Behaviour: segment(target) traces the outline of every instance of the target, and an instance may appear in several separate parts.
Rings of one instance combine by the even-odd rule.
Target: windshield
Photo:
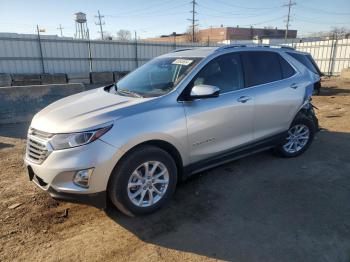
[[[171,91],[186,74],[197,64],[200,59],[198,58],[185,58],[168,57],[164,58],[157,58],[152,60],[126,76],[115,85],[117,93],[120,95],[139,97],[154,97],[163,95]]]

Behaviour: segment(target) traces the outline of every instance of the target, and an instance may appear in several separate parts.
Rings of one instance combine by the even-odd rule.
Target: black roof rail
[[[294,50],[296,49],[290,46],[281,46],[281,48],[292,50]]]
[[[172,53],[183,51],[195,49],[191,47],[192,48],[180,48],[176,49],[171,52]]]
[[[266,45],[250,44],[251,45],[243,44],[230,44],[228,45],[224,45],[219,47],[214,51],[220,51],[232,48],[252,47],[256,47],[273,48],[282,48],[286,49],[295,50],[295,48],[289,46],[277,45]]]

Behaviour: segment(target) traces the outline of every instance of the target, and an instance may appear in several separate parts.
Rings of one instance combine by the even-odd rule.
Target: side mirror
[[[220,90],[217,86],[205,85],[197,85],[193,87],[190,94],[190,100],[206,98],[211,98],[218,97],[220,92]]]

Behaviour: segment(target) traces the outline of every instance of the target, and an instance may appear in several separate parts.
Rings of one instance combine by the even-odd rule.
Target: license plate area
[[[28,165],[27,169],[29,180],[32,181],[34,177],[35,174],[34,173],[33,169],[29,166]]]
[[[27,167],[29,180],[32,181],[41,188],[44,189],[46,189],[48,185],[45,181],[34,173],[33,169],[29,166]]]

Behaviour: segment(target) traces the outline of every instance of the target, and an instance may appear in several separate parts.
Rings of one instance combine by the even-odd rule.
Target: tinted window
[[[209,62],[196,76],[193,81],[193,85],[198,85],[203,84],[216,86],[220,88],[220,93],[224,93],[244,88],[244,81],[241,62],[240,55],[238,54],[227,54],[216,58]]]
[[[301,63],[305,66],[310,70],[315,73],[318,74],[318,71],[313,64],[307,57],[308,56],[300,54],[289,52],[287,52],[287,53]]]
[[[315,61],[312,57],[311,55],[306,55],[306,56],[308,59],[312,64],[319,75],[322,76],[322,73],[319,68]]]
[[[294,75],[295,73],[295,71],[291,65],[283,58],[279,55],[280,59],[281,68],[282,70],[282,74],[283,78],[288,78]]]
[[[258,51],[254,52],[242,52],[243,64],[244,66],[246,83],[247,87],[263,84],[275,81],[282,79],[281,67],[278,54],[273,52]]]

